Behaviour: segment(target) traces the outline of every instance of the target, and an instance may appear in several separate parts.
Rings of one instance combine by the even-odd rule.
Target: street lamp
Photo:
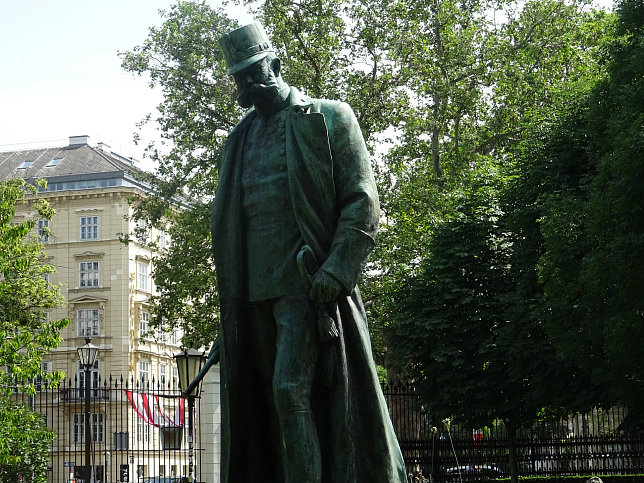
[[[189,384],[197,377],[206,359],[205,354],[195,349],[191,348],[174,355],[177,364],[178,370],[180,388],[184,396],[188,399],[189,416],[188,427],[189,459],[189,482],[194,482],[193,471],[193,437],[194,409],[195,399],[199,394],[201,386],[201,382],[195,385],[191,392],[186,394],[184,391],[188,388]]]
[[[90,425],[90,372],[96,361],[98,354],[99,348],[91,343],[91,338],[85,338],[86,344],[77,349],[81,366],[84,366],[85,415],[85,472],[85,476],[84,480],[88,482],[91,476],[90,455],[91,448],[90,441],[91,430]]]

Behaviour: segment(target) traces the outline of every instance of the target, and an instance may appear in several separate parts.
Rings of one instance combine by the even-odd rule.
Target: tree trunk
[[[508,436],[509,466],[511,479],[511,483],[518,483],[518,472],[517,449],[517,429],[515,425],[507,419],[505,422]]]
[[[432,135],[431,142],[432,161],[434,172],[437,178],[439,192],[442,191],[443,185],[443,172],[440,160],[440,154],[439,143],[441,134],[440,123],[440,103],[441,101],[439,93],[435,92],[433,98],[434,98]]]

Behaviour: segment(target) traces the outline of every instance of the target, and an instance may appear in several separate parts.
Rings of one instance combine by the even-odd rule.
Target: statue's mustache
[[[275,90],[278,87],[276,83],[254,83],[247,87],[248,92],[253,93],[258,93]]]
[[[248,95],[261,94],[276,94],[279,90],[279,85],[275,82],[271,82],[269,83],[255,83],[245,86],[238,91],[237,96],[238,103],[243,107],[250,107],[251,103]]]

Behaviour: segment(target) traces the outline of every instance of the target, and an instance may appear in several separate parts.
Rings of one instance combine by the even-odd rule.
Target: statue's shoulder
[[[358,122],[353,110],[348,103],[342,101],[325,99],[312,99],[312,105],[311,110],[314,112],[319,112],[323,114],[330,132],[346,132],[350,130],[359,129]]]
[[[297,110],[301,110],[306,111],[322,113],[326,116],[333,116],[347,114],[353,114],[351,107],[346,103],[341,101],[319,98],[312,98],[307,95],[300,92],[297,88],[291,87],[291,91],[290,98],[292,106]]]
[[[311,99],[312,103],[312,110],[325,114],[334,115],[334,116],[339,115],[353,114],[351,107],[345,102],[336,100],[324,99]]]

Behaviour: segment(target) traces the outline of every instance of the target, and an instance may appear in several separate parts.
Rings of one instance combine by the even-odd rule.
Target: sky
[[[103,141],[119,154],[141,160],[143,149],[132,142],[137,123],[161,101],[160,93],[149,88],[146,79],[123,72],[117,52],[130,50],[144,41],[150,26],[162,24],[159,9],[167,9],[177,0],[1,0],[0,6],[0,151],[22,150],[37,147],[67,145],[69,136],[90,135],[90,145]],[[245,10],[237,8],[229,13],[245,24],[253,20]],[[220,4],[217,0],[209,1],[212,6]]]
[[[142,160],[144,142],[154,139],[154,129],[143,131],[143,142],[137,147],[132,140],[138,123],[162,101],[159,92],[149,88],[146,79],[123,72],[117,52],[130,50],[144,41],[150,26],[162,24],[158,9],[166,9],[177,0],[0,0],[0,152],[38,147],[67,145],[69,136],[90,135],[90,145],[103,141],[121,155]],[[253,20],[249,13],[237,6],[230,14],[244,24]],[[596,0],[600,5],[611,5],[613,0]],[[207,0],[213,6],[220,5],[222,0]],[[154,168],[142,163],[144,169]]]

